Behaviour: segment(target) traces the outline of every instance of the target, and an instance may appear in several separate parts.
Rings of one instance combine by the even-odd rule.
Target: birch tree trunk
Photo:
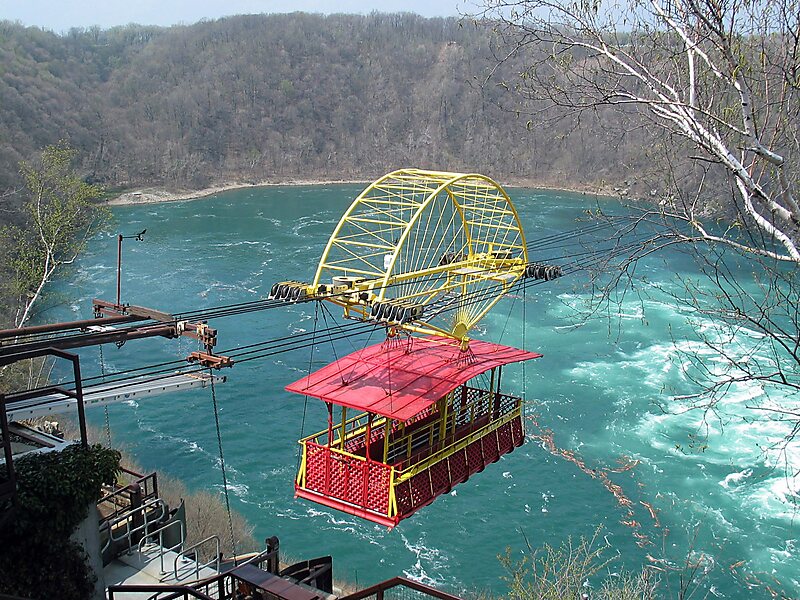
[[[62,141],[44,149],[36,163],[21,162],[20,170],[25,182],[27,223],[24,227],[7,228],[2,231],[3,243],[7,246],[12,274],[11,291],[19,300],[13,324],[20,328],[31,318],[34,305],[41,299],[47,284],[59,270],[72,263],[85,245],[87,237],[92,234],[109,213],[92,202],[103,192],[98,186],[88,184],[79,177],[73,167],[77,152]]]
[[[800,179],[800,4],[795,0],[625,0],[616,3],[599,0],[486,0],[477,18],[494,29],[494,48],[499,61],[485,82],[507,90],[508,108],[529,118],[528,129],[548,120],[569,119],[579,127],[582,113],[602,115],[613,109],[623,112],[662,143],[662,162],[652,162],[653,171],[660,170],[670,193],[631,207],[637,216],[617,232],[618,240],[647,228],[646,242],[620,259],[597,260],[606,270],[593,274],[595,312],[621,300],[633,287],[636,262],[665,247],[680,247],[693,256],[700,275],[695,281],[676,273],[673,301],[693,316],[701,349],[680,358],[692,364],[697,393],[665,398],[664,411],[698,409],[719,417],[727,394],[744,384],[760,390],[747,404],[754,418],[788,420],[787,444],[800,432],[800,209],[797,196]]]
[[[703,0],[630,0],[624,2],[541,0],[506,1],[488,0],[481,17],[490,17],[496,25],[506,59],[536,49],[527,68],[505,84],[521,102],[514,109],[540,118],[543,113],[575,119],[577,114],[610,106],[624,110],[637,109],[651,127],[659,127],[668,135],[684,139],[695,160],[720,174],[714,181],[727,180],[731,188],[725,198],[725,190],[698,190],[692,202],[683,201],[679,192],[664,200],[662,214],[674,223],[681,222],[685,241],[708,241],[772,259],[800,264],[800,210],[797,193],[800,158],[800,7],[796,0],[765,0],[756,2]],[[720,229],[714,221],[725,216],[728,226]]]

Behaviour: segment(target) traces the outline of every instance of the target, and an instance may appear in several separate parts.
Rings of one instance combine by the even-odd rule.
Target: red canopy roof
[[[287,386],[287,391],[319,398],[324,401],[405,421],[429,406],[448,393],[474,377],[492,368],[507,364],[541,357],[543,355],[479,340],[470,341],[469,352],[461,352],[459,342],[443,338],[412,338],[410,342],[384,343],[371,346],[342,358]]]

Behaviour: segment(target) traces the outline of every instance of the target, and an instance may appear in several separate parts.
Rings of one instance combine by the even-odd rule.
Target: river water
[[[309,350],[284,353],[238,365],[227,372],[228,382],[217,388],[224,451],[233,506],[254,525],[257,538],[278,534],[287,553],[297,556],[333,555],[336,575],[364,585],[401,574],[451,590],[503,592],[505,571],[497,557],[508,549],[515,560],[526,548],[594,534],[602,526],[598,539],[612,573],[651,565],[664,575],[688,560],[698,566],[699,589],[713,597],[768,597],[767,584],[794,596],[800,579],[794,504],[797,485],[780,460],[798,465],[796,444],[765,451],[787,433],[789,425],[778,421],[749,422],[743,404],[763,392],[755,383],[732,388],[725,399],[726,415],[709,423],[708,436],[699,443],[691,437],[704,429],[701,413],[669,414],[658,408],[673,394],[695,391],[679,350],[705,351],[695,336],[703,321],[669,299],[679,284],[674,273],[690,277],[693,267],[684,256],[674,254],[651,258],[639,267],[644,295],[630,295],[609,315],[580,324],[576,318],[591,291],[581,273],[528,288],[524,295],[503,299],[482,323],[475,336],[543,353],[544,357],[524,367],[508,368],[504,391],[526,397],[528,413],[540,427],[552,430],[555,447],[575,452],[573,462],[541,441],[531,420],[528,443],[391,530],[292,497],[298,455],[296,439],[326,427],[322,404],[286,393],[283,387],[308,372]],[[74,271],[51,286],[51,303],[41,320],[91,317],[91,298],[114,299],[116,234],[147,230],[144,241],[125,240],[122,300],[174,313],[266,298],[273,281],[292,279],[310,281],[329,234],[361,186],[307,186],[236,190],[196,201],[114,208],[115,230],[94,238]],[[223,489],[210,392],[200,389],[109,407],[111,434],[147,469],[160,469],[185,481],[190,488]],[[601,205],[606,212],[625,213],[616,201],[575,194],[511,189],[529,242],[586,226],[584,211]],[[308,331],[315,325],[313,303],[213,320],[222,350]],[[145,340],[103,349],[107,373],[174,360],[196,348],[188,341]],[[583,251],[569,238],[532,254],[531,259],[557,259]],[[84,375],[99,373],[97,348],[82,351]],[[312,359],[314,369],[334,358],[331,346],[321,343]],[[337,356],[366,345],[367,337],[338,344]],[[675,597],[680,584],[674,573],[664,586],[665,596]],[[615,484],[631,505],[626,509],[608,488]],[[103,426],[102,409],[87,411],[95,426]]]

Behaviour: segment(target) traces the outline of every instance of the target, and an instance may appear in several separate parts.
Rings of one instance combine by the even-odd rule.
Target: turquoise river
[[[613,560],[605,570],[612,574],[649,566],[662,576],[664,597],[677,597],[681,581],[674,570],[688,561],[697,567],[697,597],[770,597],[766,585],[794,596],[800,588],[800,562],[795,549],[798,527],[794,510],[797,488],[792,467],[800,464],[797,444],[767,448],[788,433],[789,424],[767,420],[753,423],[743,417],[747,400],[763,392],[756,383],[734,387],[726,394],[724,415],[711,422],[703,443],[691,443],[703,427],[702,414],[664,412],[658,407],[672,395],[695,392],[680,350],[707,352],[697,339],[698,328],[714,326],[670,300],[682,277],[692,277],[694,266],[678,253],[651,257],[638,268],[643,294],[631,294],[610,313],[581,324],[577,316],[592,290],[581,271],[500,301],[474,335],[544,354],[523,369],[509,368],[504,390],[526,397],[528,415],[552,432],[556,447],[573,451],[586,470],[545,447],[530,422],[527,443],[391,530],[292,497],[299,438],[326,427],[323,404],[286,393],[283,387],[308,372],[309,349],[282,353],[234,366],[217,390],[231,502],[254,525],[257,538],[278,534],[287,553],[305,557],[332,554],[336,576],[365,585],[400,574],[453,591],[503,593],[505,571],[497,557],[509,549],[512,558],[521,558],[527,547],[591,535],[602,525],[597,542]],[[90,317],[92,298],[114,299],[117,230],[128,235],[147,228],[144,241],[125,240],[122,295],[124,302],[176,313],[263,299],[277,280],[310,280],[325,244],[338,219],[362,185],[248,188],[186,202],[115,207],[113,228],[93,239],[74,270],[53,284],[40,322]],[[145,469],[158,469],[184,480],[191,489],[223,490],[211,398],[208,389],[171,394],[109,407],[113,440],[130,450]],[[587,226],[585,211],[601,205],[604,211],[621,215],[626,210],[615,201],[576,194],[510,189],[536,260],[564,261],[587,251],[573,235],[558,236]],[[211,320],[218,333],[220,351],[309,331],[314,325],[313,303]],[[189,341],[156,339],[103,348],[108,373],[174,360],[196,348]],[[631,503],[632,516],[596,475],[623,464],[634,467],[607,475]],[[84,375],[98,375],[99,351],[95,348],[82,351]],[[314,369],[334,359],[331,345],[321,342],[312,358]],[[366,345],[366,337],[338,343],[338,356]],[[103,409],[92,409],[87,413],[94,426],[103,427]],[[582,242],[600,248],[602,236]]]

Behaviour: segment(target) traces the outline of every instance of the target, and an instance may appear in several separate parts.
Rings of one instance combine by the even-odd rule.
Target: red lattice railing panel
[[[384,514],[388,513],[391,470],[381,463],[370,462],[365,464],[368,472],[366,491],[366,496],[363,503],[366,508]]]
[[[305,483],[299,488],[317,494],[318,502],[391,526],[417,511],[485,467],[524,442],[524,431],[519,409],[519,399],[503,395],[491,395],[473,388],[464,388],[456,394],[446,429],[448,433],[444,440],[436,440],[414,454],[402,464],[408,469],[414,469],[415,475],[395,484],[394,495],[398,515],[389,515],[390,486],[392,479],[392,467],[383,463],[357,456],[309,439],[304,442],[306,449],[305,472],[299,480]],[[411,424],[406,423],[407,435],[429,436],[432,425],[418,415]],[[482,435],[466,446],[449,454],[442,448],[468,436]],[[345,441],[349,448],[363,447],[367,439],[364,431]],[[507,422],[491,427],[498,419],[512,418]],[[403,478],[403,471],[395,471],[395,477]],[[369,439],[377,439],[374,429]],[[393,429],[392,435],[397,435],[397,429]],[[414,432],[415,425],[420,431]]]
[[[466,448],[449,457],[448,461],[451,481],[452,485],[465,481],[469,477],[469,472],[467,466],[467,459]]]
[[[515,447],[520,446],[524,443],[524,433],[523,424],[521,416],[517,417],[511,421],[512,437]]]
[[[511,422],[504,424],[498,428],[497,433],[499,451],[501,455],[510,452],[514,447],[512,433]]]
[[[482,448],[484,460],[484,464],[487,465],[492,462],[495,462],[499,457],[499,450],[497,440],[497,433],[496,430],[484,435],[481,439]]]
[[[306,445],[306,488],[312,490],[322,493],[327,493],[325,482],[326,468],[325,463],[329,455],[327,448],[310,443]]]
[[[397,505],[398,515],[407,515],[412,513],[415,507],[411,495],[411,485],[410,481],[405,481],[395,486],[395,497]]]
[[[467,462],[470,475],[471,474],[483,469],[485,465],[482,452],[480,439],[471,443],[467,448]]]
[[[384,514],[388,514],[389,490],[391,468],[381,463],[362,460],[310,442],[306,446],[306,471],[305,488],[331,498],[343,501],[358,507]]]
[[[452,487],[452,483],[450,478],[447,461],[441,461],[431,466],[429,470],[432,484],[432,489],[435,496],[437,496],[443,493],[449,492]]]
[[[411,478],[411,503],[415,508],[426,504],[431,501],[434,495],[431,487],[431,483],[429,471],[425,470]]]

